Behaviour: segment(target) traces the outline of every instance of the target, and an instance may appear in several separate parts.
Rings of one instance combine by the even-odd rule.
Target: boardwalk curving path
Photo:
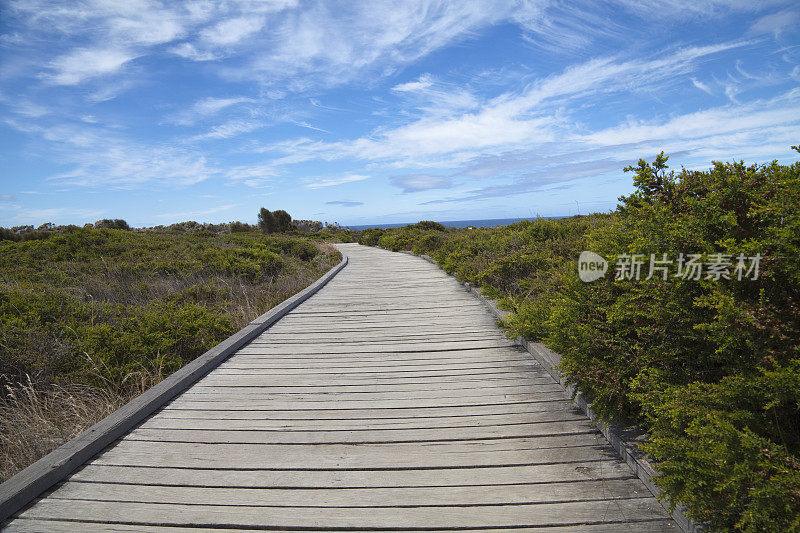
[[[129,531],[356,530],[605,531],[678,531],[661,506],[538,363],[501,334],[482,304],[438,268],[418,258],[355,245],[339,245],[351,262],[328,285],[127,435],[6,524],[6,531]]]

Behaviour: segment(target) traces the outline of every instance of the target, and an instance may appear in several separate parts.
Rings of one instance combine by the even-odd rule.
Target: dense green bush
[[[663,153],[652,164],[642,161],[633,169],[635,193],[622,198],[615,213],[558,220],[536,220],[493,229],[427,231],[415,226],[387,230],[378,236],[362,233],[362,242],[376,241],[380,246],[429,254],[459,279],[478,284],[513,313],[506,323],[510,333],[538,339],[562,354],[562,372],[592,400],[593,409],[605,419],[639,423],[651,436],[646,449],[659,464],[662,474],[657,480],[669,501],[686,505],[689,515],[720,530],[779,531],[800,529],[800,239],[800,165],[716,163],[707,171],[668,172]],[[702,263],[724,262],[730,278],[702,275],[700,279],[676,278],[679,254],[698,254]],[[577,258],[582,250],[592,250],[609,260],[610,270],[604,279],[585,284],[577,276]],[[632,254],[642,254],[642,279],[615,279],[619,263]],[[646,281],[651,256],[673,260],[666,280],[658,273]],[[759,273],[738,277],[736,267],[740,253],[747,266],[760,253]]]
[[[716,254],[726,254],[735,266],[737,255],[762,256],[759,275],[718,279],[686,280],[674,277],[644,281],[606,279],[587,285],[573,279],[545,326],[547,343],[564,355],[563,366],[569,377],[593,399],[593,406],[607,418],[622,416],[638,420],[652,434],[649,450],[665,472],[658,482],[672,499],[686,504],[690,515],[720,529],[785,530],[798,527],[800,518],[800,432],[800,388],[796,387],[800,340],[800,165],[717,163],[708,171],[666,172],[666,160],[659,156],[652,166],[643,161],[635,169],[637,192],[622,199],[613,223],[588,234],[589,248],[612,260],[620,254],[702,254],[705,262],[713,261]]]
[[[427,230],[446,231],[446,227],[442,224],[438,222],[432,221],[420,221],[412,226],[422,230]]]
[[[168,373],[181,367],[281,300],[308,284],[338,261],[338,252],[325,251],[310,241],[289,237],[268,237],[252,232],[218,235],[208,232],[188,234],[160,233],[133,233],[128,231],[78,228],[42,239],[0,242],[0,386],[32,377],[35,384],[87,382],[123,388],[126,376],[135,371]]]
[[[128,224],[125,220],[121,219],[103,219],[94,223],[94,229],[112,229],[129,230],[130,228]]]
[[[371,229],[362,230],[359,235],[358,242],[360,244],[368,246],[377,246],[378,241],[383,234],[385,230],[378,228],[369,228]]]

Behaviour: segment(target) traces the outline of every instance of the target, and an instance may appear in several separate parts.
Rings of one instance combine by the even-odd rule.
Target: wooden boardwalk
[[[341,245],[351,262],[324,288],[84,467],[6,524],[6,531],[92,531],[393,530],[533,530],[542,532],[678,531],[664,510],[541,366],[526,352],[505,338],[481,303],[438,268],[418,258],[355,245]]]

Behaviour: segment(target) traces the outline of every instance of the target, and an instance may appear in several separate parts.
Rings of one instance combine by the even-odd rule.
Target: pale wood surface
[[[530,355],[502,335],[480,302],[437,268],[415,257],[354,245],[340,245],[351,261],[328,285],[69,478],[6,525],[7,531],[240,531],[274,529],[426,530],[584,532],[677,530],[661,506],[582,414],[573,408],[565,393]]]

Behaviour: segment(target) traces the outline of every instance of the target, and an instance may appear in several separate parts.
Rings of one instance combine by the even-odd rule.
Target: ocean
[[[463,228],[471,226],[478,227],[494,227],[503,226],[526,220],[531,220],[537,217],[529,217],[525,218],[516,218],[494,219],[446,221],[436,221],[448,227]],[[407,226],[416,222],[408,222],[404,223],[384,224],[353,225],[344,227],[354,230],[360,230],[372,228],[378,228],[382,229]],[[543,217],[546,218],[565,218],[563,217]]]

